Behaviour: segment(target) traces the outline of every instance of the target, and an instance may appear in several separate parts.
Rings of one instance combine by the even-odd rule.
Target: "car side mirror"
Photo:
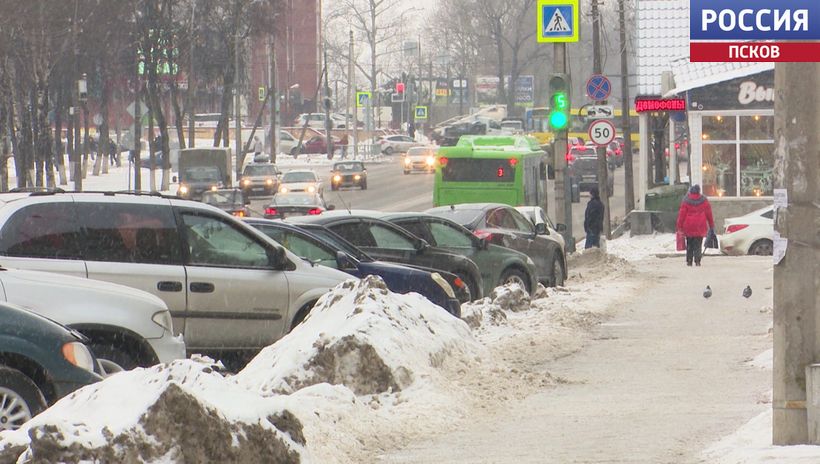
[[[329,211],[332,211],[336,209],[336,206],[332,204],[328,205],[327,205],[326,209]]]
[[[286,257],[285,249],[279,246],[275,246],[267,249],[268,264],[275,269],[281,269],[285,267]]]
[[[349,255],[341,251],[337,251],[336,256],[336,262],[339,270],[355,270],[356,266],[355,264]]]
[[[535,234],[538,235],[544,235],[548,234],[547,228],[545,223],[539,223],[535,225]]]
[[[566,225],[562,223],[558,223],[555,227],[556,231],[561,232],[565,232],[567,229]]]
[[[429,243],[425,240],[424,239],[420,239],[417,246],[417,253],[419,254],[423,254],[426,250],[430,248],[430,247]]]

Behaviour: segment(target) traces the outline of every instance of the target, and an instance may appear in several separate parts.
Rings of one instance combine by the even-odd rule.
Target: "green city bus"
[[[483,203],[490,202],[507,204],[513,206],[534,206],[543,204],[546,181],[547,156],[534,138],[527,136],[462,136],[456,146],[440,148],[437,156],[433,198],[434,207],[465,203]]]

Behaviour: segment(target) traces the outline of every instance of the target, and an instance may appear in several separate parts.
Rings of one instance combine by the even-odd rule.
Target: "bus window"
[[[509,159],[480,159],[458,158],[450,158],[446,165],[442,167],[442,179],[446,182],[513,182],[515,179],[515,167],[510,165]]]

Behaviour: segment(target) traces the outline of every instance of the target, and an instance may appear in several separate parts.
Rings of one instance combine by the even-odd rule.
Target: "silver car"
[[[404,135],[390,135],[386,136],[382,136],[377,142],[380,147],[381,152],[389,156],[398,153],[406,153],[410,148],[421,145],[421,143],[417,142],[411,137]]]

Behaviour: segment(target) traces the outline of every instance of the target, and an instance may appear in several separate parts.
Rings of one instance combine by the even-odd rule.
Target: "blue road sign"
[[[608,78],[602,75],[594,75],[587,81],[586,88],[586,93],[591,100],[598,101],[606,100],[611,95],[612,85]]]
[[[537,41],[542,43],[547,42],[577,42],[579,37],[578,28],[579,0],[538,0],[537,13],[537,24],[538,30]]]

